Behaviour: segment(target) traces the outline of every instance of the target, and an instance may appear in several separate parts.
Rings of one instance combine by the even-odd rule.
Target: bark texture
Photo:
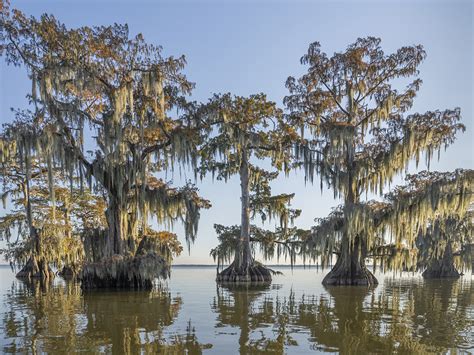
[[[109,203],[106,213],[108,227],[108,231],[106,247],[104,254],[107,257],[111,257],[112,255],[119,254],[119,255],[123,254],[124,248],[123,238],[127,233],[128,231],[123,229],[127,229],[127,219],[122,212],[122,211],[126,210],[126,206],[122,206],[114,197],[111,197]]]
[[[34,252],[31,256],[27,262],[23,267],[16,275],[17,278],[26,280],[35,279],[45,280],[45,281],[54,279],[54,274],[46,260],[42,256],[41,252],[42,248],[40,234],[38,230],[33,226],[30,225],[30,238],[32,239],[34,247]],[[28,211],[28,214],[31,214],[31,208],[27,207]],[[28,206],[31,204],[28,201]]]
[[[366,247],[359,236],[356,236],[352,249],[348,240],[342,245],[341,254],[339,255],[336,263],[332,269],[325,277],[322,282],[324,286],[367,286],[371,287],[376,286],[378,282],[374,275],[369,271],[365,264]]]
[[[154,280],[159,277],[167,277],[169,273],[169,265],[163,257],[154,251],[141,247],[135,248],[135,240],[129,236],[128,223],[126,213],[123,213],[125,206],[121,206],[118,202],[112,199],[106,212],[108,229],[104,230],[91,230],[84,234],[84,247],[86,259],[79,276],[83,289],[106,288],[139,289],[149,289],[153,287]]]
[[[455,269],[452,250],[451,244],[452,243],[448,242],[445,249],[442,260],[433,260],[428,267],[422,274],[423,278],[427,279],[444,278],[459,278],[460,276],[459,272]]]

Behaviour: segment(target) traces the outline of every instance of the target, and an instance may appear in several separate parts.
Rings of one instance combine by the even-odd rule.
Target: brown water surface
[[[232,354],[298,353],[302,354],[335,352],[361,354],[378,353],[474,353],[474,280],[469,276],[456,281],[425,281],[419,276],[401,276],[377,275],[380,285],[374,290],[357,287],[323,288],[321,282],[324,272],[299,268],[281,268],[285,275],[275,277],[273,285],[248,288],[217,287],[214,281],[216,269],[205,267],[179,267],[173,269],[171,280],[160,284],[152,292],[81,292],[79,285],[57,279],[52,285],[29,284],[16,280],[10,270],[2,267],[0,271],[0,353],[130,353],[197,354],[201,353]]]

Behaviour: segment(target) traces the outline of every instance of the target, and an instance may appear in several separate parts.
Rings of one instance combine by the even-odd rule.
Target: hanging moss
[[[362,238],[367,247],[367,257],[373,258],[374,268],[376,264],[384,271],[413,271],[426,268],[432,261],[440,260],[443,256],[447,239],[456,246],[457,250],[462,250],[462,246],[471,244],[472,226],[470,207],[473,197],[472,188],[473,174],[472,170],[460,170],[452,172],[425,172],[407,176],[407,184],[395,188],[385,196],[385,202],[373,201],[351,205],[349,211],[345,211],[347,206],[340,206],[332,211],[328,217],[317,219],[318,224],[309,231],[307,236],[302,234],[301,243],[297,250],[299,254],[324,266],[331,265],[332,255],[340,252],[344,238],[344,232]],[[470,269],[470,252],[463,251],[459,256],[454,258],[459,264],[462,260],[463,269]],[[346,224],[345,215],[349,217],[350,222]]]
[[[17,278],[26,280],[39,279],[46,281],[50,281],[54,279],[54,273],[49,266],[47,262],[43,259],[38,260],[37,256],[32,256],[21,269],[16,275]]]
[[[80,274],[82,269],[82,265],[80,264],[68,264],[70,265],[65,265],[62,269],[58,271],[58,275],[64,279],[67,280],[73,280],[77,279]]]
[[[141,35],[130,39],[127,26],[117,24],[106,27],[85,27],[69,29],[52,17],[44,16],[39,19],[24,16],[19,10],[14,17],[5,18],[5,28],[10,33],[8,50],[15,64],[26,67],[32,81],[32,99],[36,110],[30,119],[34,124],[24,130],[13,129],[5,131],[12,141],[16,141],[20,160],[28,166],[29,154],[34,154],[46,165],[50,178],[50,198],[54,209],[55,191],[52,187],[52,170],[58,170],[70,179],[70,184],[78,183],[83,188],[83,180],[87,181],[90,189],[103,191],[107,203],[106,216],[108,227],[101,256],[108,260],[114,255],[126,256],[135,253],[140,241],[140,230],[148,225],[149,219],[156,217],[159,222],[170,224],[176,220],[184,222],[187,241],[192,243],[196,235],[200,209],[211,206],[207,201],[198,197],[196,188],[189,184],[182,188],[171,188],[166,184],[156,187],[157,175],[178,165],[195,167],[197,160],[196,145],[200,138],[199,119],[190,115],[192,108],[183,98],[190,93],[193,86],[181,72],[185,64],[184,57],[164,58],[159,47],[146,43]],[[95,143],[84,148],[84,135],[90,133]],[[0,148],[2,157],[7,157],[6,148],[3,144]],[[17,47],[17,41],[26,44]]]
[[[452,250],[450,241],[448,242],[444,251],[443,257],[439,260],[432,260],[429,265],[427,269],[422,273],[423,278],[427,279],[440,278],[459,278],[460,276],[459,272],[455,269]]]
[[[28,169],[19,156],[22,153],[17,151],[15,156],[3,165],[3,173],[1,179],[5,189],[4,198],[8,198],[13,206],[11,212],[0,218],[0,237],[7,241],[6,249],[0,251],[15,267],[21,268],[19,275],[33,275],[50,279],[54,276],[50,268],[74,267],[82,262],[84,255],[82,243],[79,237],[81,225],[77,222],[86,220],[99,226],[105,209],[99,207],[103,201],[86,190],[81,191],[73,185],[69,188],[63,187],[67,180],[60,170],[44,163],[30,152]],[[12,230],[16,237],[12,239]],[[54,184],[49,184],[52,179]]]
[[[289,172],[292,161],[292,146],[297,136],[292,127],[286,124],[279,109],[262,94],[243,97],[225,94],[214,96],[204,108],[203,120],[208,128],[207,136],[200,148],[201,166],[196,170],[202,178],[206,173],[210,173],[219,180],[227,180],[234,175],[239,175],[241,190],[241,225],[229,227],[215,226],[220,244],[210,252],[218,264],[218,270],[223,263],[232,263],[229,267],[217,273],[217,282],[270,282],[272,272],[254,260],[255,245],[260,245],[266,258],[272,254],[289,256],[293,263],[294,255],[290,247],[282,247],[290,236],[287,228],[301,212],[289,207],[294,194],[271,195],[270,182],[277,177],[279,171]],[[251,226],[251,220],[259,215],[263,223],[277,219],[281,228],[274,232]],[[267,159],[277,171],[271,172],[256,166],[254,161]]]
[[[340,216],[331,215],[313,230],[311,241],[306,241],[301,253],[322,259],[323,264],[330,262],[334,253],[338,253],[337,266],[347,270],[332,270],[344,280],[347,275],[366,274],[368,284],[373,279],[365,270],[363,265],[364,255],[355,263],[348,262],[359,252],[355,249],[357,239],[370,250],[381,246],[382,233],[374,222],[373,206],[362,202],[363,195],[373,194],[381,195],[394,178],[405,170],[413,158],[417,163],[424,154],[427,164],[431,161],[435,152],[452,144],[459,133],[466,129],[460,121],[460,110],[429,111],[423,114],[408,114],[421,83],[418,77],[418,67],[426,55],[421,46],[404,47],[389,55],[383,52],[378,38],[369,37],[359,39],[348,47],[346,51],[329,56],[322,51],[319,43],[313,43],[300,61],[309,68],[299,79],[288,77],[287,84],[289,95],[283,99],[289,111],[288,119],[291,124],[298,127],[305,138],[296,142],[295,156],[301,163],[307,179],[313,181],[316,175],[320,175],[321,189],[326,185],[334,191],[334,197],[344,199],[344,205],[340,210]],[[391,223],[378,223],[395,235],[397,250],[413,249],[414,222],[407,221],[407,215],[391,213]],[[416,264],[416,253],[409,253],[404,256],[406,262],[398,263],[399,267]],[[413,77],[413,81],[405,88],[396,88],[396,78]],[[334,232],[334,226],[340,217],[340,227]],[[404,236],[402,230],[409,230],[410,235]],[[310,251],[311,245],[319,250]],[[451,204],[442,198],[447,207]],[[426,218],[419,223],[426,225]],[[402,239],[408,245],[402,246]]]
[[[169,272],[167,263],[161,256],[155,253],[148,253],[144,255],[131,257],[116,255],[110,258],[105,258],[98,262],[84,264],[80,277],[83,289],[104,288],[124,288],[149,289],[153,287],[153,280],[160,277],[166,278]]]
[[[301,241],[304,237],[305,231],[294,228],[277,228],[275,232],[251,225],[250,232],[250,246],[253,254],[257,252],[261,253],[265,260],[271,260],[273,259],[289,261],[291,265],[294,265]],[[227,264],[231,264],[235,256],[240,239],[240,225],[228,226],[230,227],[215,224],[214,227],[218,236],[219,245],[211,250],[210,254],[217,263],[217,268],[220,269]]]

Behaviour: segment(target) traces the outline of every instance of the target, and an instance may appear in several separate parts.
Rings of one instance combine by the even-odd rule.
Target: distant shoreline
[[[171,268],[183,268],[196,267],[213,268],[217,268],[217,264],[175,264],[171,266],[173,267]],[[282,268],[291,268],[292,266],[291,265],[283,264],[276,264],[272,265],[270,264],[265,266],[272,268],[276,268],[274,267]],[[311,265],[307,265],[300,264],[296,265],[293,265],[293,269],[294,268],[317,268],[315,267],[321,268],[321,266]],[[0,264],[0,268],[10,268],[10,264]],[[227,267],[229,265],[222,265],[223,267]]]
[[[216,268],[218,266],[214,264],[175,264],[171,266],[174,267],[212,267]],[[266,267],[271,267],[269,268],[276,267],[286,267],[290,268],[292,267],[291,265],[285,264],[273,264],[275,265],[269,264],[265,264]],[[310,268],[316,268],[316,267],[320,268],[322,266],[311,265],[307,265],[300,264],[296,265],[292,265],[294,266],[293,267],[300,267],[305,268],[303,267]],[[229,265],[222,265],[222,267],[226,267]]]

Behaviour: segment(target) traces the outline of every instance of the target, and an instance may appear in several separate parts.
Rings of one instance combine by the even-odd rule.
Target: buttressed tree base
[[[242,265],[236,265],[235,261],[230,266],[219,273],[216,278],[217,281],[223,283],[245,283],[252,282],[250,283],[268,282],[272,282],[272,275],[270,270],[257,262],[253,261],[254,262],[246,266]]]
[[[385,195],[385,201],[368,201],[367,194],[383,196],[385,188],[415,160],[417,164],[424,155],[428,166],[434,154],[451,145],[464,128],[459,108],[410,114],[421,83],[418,68],[427,55],[421,46],[406,46],[386,55],[378,37],[359,38],[344,51],[328,56],[315,41],[300,60],[308,69],[300,78],[287,79],[289,94],[284,100],[286,113],[262,93],[246,97],[217,93],[206,103],[188,102],[194,86],[183,73],[186,63],[185,57],[163,57],[161,47],[147,43],[141,34],[131,37],[127,25],[68,28],[51,15],[29,17],[0,0],[0,54],[9,65],[25,67],[31,86],[26,110],[14,110],[14,120],[4,125],[0,137],[0,178],[3,199],[13,202],[11,211],[0,218],[0,238],[8,244],[0,252],[19,268],[18,278],[52,280],[54,267],[65,277],[80,278],[83,288],[151,288],[155,279],[168,277],[172,259],[183,250],[175,233],[154,230],[149,226],[152,221],[167,228],[177,221],[183,223],[188,249],[196,238],[201,209],[211,207],[189,180],[179,188],[162,179],[176,168],[190,170],[202,178],[209,173],[226,182],[233,175],[240,177],[241,224],[228,227],[215,224],[219,245],[209,252],[217,263],[217,283],[269,283],[275,272],[254,259],[259,251],[264,260],[285,256],[293,266],[297,254],[333,268],[322,281],[324,285],[376,286],[378,281],[365,264],[398,270],[424,270],[424,278],[459,277],[459,259],[466,256],[467,230],[472,231],[472,217],[466,217],[472,198],[473,172],[461,169],[446,173],[423,172],[410,178],[410,184]],[[307,181],[319,176],[322,190],[326,185],[342,203],[310,230],[299,230],[292,225],[302,211],[290,208],[294,193],[271,194],[270,183],[282,173],[303,167]],[[271,230],[250,223],[259,216],[263,224],[277,221]]]
[[[342,251],[343,255],[350,255],[347,257],[339,257],[336,263],[332,269],[324,278],[322,282],[325,285],[330,286],[343,285],[366,286],[374,286],[378,284],[377,280],[370,270],[366,267],[364,255],[367,255],[366,246],[362,246],[361,238],[356,237],[354,243],[353,252],[350,253]],[[342,246],[342,249],[349,249],[350,245]]]
[[[451,244],[452,243],[448,242],[445,249],[443,256],[441,260],[432,260],[426,270],[422,274],[423,278],[427,279],[446,278],[452,278],[456,279],[460,277],[459,273],[456,269],[454,263],[454,259]]]

